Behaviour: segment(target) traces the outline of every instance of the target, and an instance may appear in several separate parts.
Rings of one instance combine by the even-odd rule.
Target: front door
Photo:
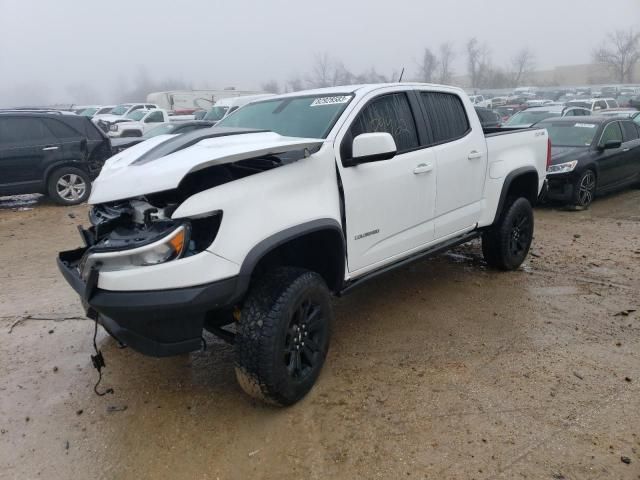
[[[59,157],[61,147],[60,143],[47,128],[40,118],[32,117],[4,117],[0,118],[0,188],[4,192],[33,192],[43,184],[45,166]]]
[[[367,102],[355,117],[340,144],[340,158],[338,162],[344,193],[348,263],[349,271],[356,276],[403,257],[423,245],[433,240],[433,214],[435,206],[435,189],[436,185],[435,156],[431,149],[422,148],[415,119],[421,113],[414,111],[416,104],[411,103],[406,92],[394,91],[376,96]],[[352,141],[359,133],[388,132],[394,138],[398,153],[391,159],[344,167],[340,159],[350,158]]]

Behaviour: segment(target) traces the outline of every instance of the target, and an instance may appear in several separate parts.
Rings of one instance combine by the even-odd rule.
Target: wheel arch
[[[63,168],[70,167],[77,168],[89,175],[88,169],[81,160],[75,159],[65,159],[57,162],[48,166],[45,170],[43,180],[43,185],[46,187],[47,186],[51,176],[56,170]]]
[[[521,167],[510,172],[506,177],[502,187],[494,219],[492,223],[495,223],[500,217],[506,205],[509,198],[515,197],[525,197],[533,205],[537,202],[539,179],[537,170],[531,166],[526,167]]]
[[[339,292],[343,286],[346,263],[344,234],[340,225],[336,220],[328,218],[304,223],[281,231],[263,240],[253,247],[246,256],[241,266],[238,278],[236,299],[240,300],[245,294],[253,277],[262,273],[272,266],[281,265],[302,267],[316,272],[321,275],[332,292]]]

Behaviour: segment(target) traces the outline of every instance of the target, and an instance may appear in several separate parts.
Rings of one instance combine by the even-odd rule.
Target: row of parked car
[[[242,106],[272,96],[265,94],[227,98],[220,100],[208,110],[194,112],[190,115],[177,115],[145,102],[114,105],[95,105],[79,108],[72,112],[47,110],[9,110],[0,112],[0,195],[39,193],[47,195],[59,204],[70,205],[84,202],[90,194],[92,181],[108,158],[132,146],[161,135],[176,135],[212,127]],[[560,201],[584,207],[588,206],[597,194],[635,182],[640,176],[640,111],[633,108],[619,108],[613,99],[601,98],[574,100],[564,103],[548,101],[545,106],[529,106],[525,103],[488,108],[477,106],[479,99],[471,97],[484,129],[507,129],[543,126],[549,131],[552,142],[552,165],[549,170],[549,190],[544,199]]]
[[[548,131],[552,146],[552,162],[547,172],[548,186],[541,200],[556,201],[581,207],[588,207],[597,195],[638,183],[640,179],[640,111],[634,108],[619,108],[614,99],[590,99],[586,100],[573,100],[566,103],[551,102],[545,106],[516,108],[506,112],[502,106],[495,109],[475,107],[484,128],[514,128],[543,127]]]

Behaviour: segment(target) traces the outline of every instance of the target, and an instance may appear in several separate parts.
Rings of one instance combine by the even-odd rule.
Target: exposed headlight
[[[110,124],[109,130],[114,132],[118,131],[118,125],[116,124],[112,124],[111,126]]]
[[[547,170],[547,174],[552,174],[567,173],[573,171],[576,167],[578,163],[577,159],[573,161],[549,166]]]
[[[186,225],[181,225],[166,236],[150,244],[129,249],[106,252],[90,253],[83,261],[81,267],[82,276],[86,278],[93,265],[100,263],[100,270],[105,271],[123,270],[136,267],[154,265],[178,258],[183,254],[189,242],[189,231]]]

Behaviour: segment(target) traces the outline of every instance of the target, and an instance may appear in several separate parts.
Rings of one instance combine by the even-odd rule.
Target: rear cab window
[[[426,113],[427,121],[432,137],[432,145],[453,141],[463,137],[472,130],[462,101],[458,95],[450,93],[438,92],[424,92],[420,92],[420,97]]]

